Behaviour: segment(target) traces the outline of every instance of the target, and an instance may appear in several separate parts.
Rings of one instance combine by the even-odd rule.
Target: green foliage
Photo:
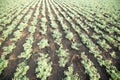
[[[118,71],[116,67],[112,65],[112,61],[110,60],[103,60],[101,61],[103,66],[104,64],[106,66],[106,70],[110,75],[111,76],[110,80],[119,80],[120,78],[120,71]]]
[[[59,63],[61,67],[65,67],[65,66],[68,61],[69,57],[69,53],[67,52],[68,51],[61,48],[58,48],[60,49],[56,51],[57,54],[59,58]]]
[[[67,33],[65,37],[70,40],[72,40],[74,36],[72,32],[68,31],[65,33]]]
[[[21,23],[18,27],[19,30],[21,31],[25,30],[23,29],[28,25],[25,23]]]
[[[26,49],[24,53],[23,51],[20,55],[20,56],[17,57],[22,58],[29,59],[31,55],[30,53],[32,52],[32,49],[27,49],[27,51]]]
[[[47,30],[47,26],[45,22],[44,24],[42,21],[41,26],[42,30],[41,31],[42,34],[46,34]]]
[[[103,35],[105,39],[106,39],[111,43],[116,46],[115,44],[116,42],[113,38],[107,35]]]
[[[29,59],[32,54],[30,54],[32,51],[33,38],[32,34],[26,41],[27,42],[23,44],[24,50],[25,51],[21,53],[20,56],[17,57],[22,58]]]
[[[111,58],[116,58],[116,53],[114,51],[109,54],[113,57]]]
[[[33,28],[37,23],[38,22],[36,17],[34,17],[32,22],[31,23]],[[37,14],[36,16],[38,16]],[[39,13],[38,12],[38,14],[39,14]]]
[[[13,33],[14,37],[14,38],[10,40],[12,41],[18,41],[16,40],[20,39],[21,35],[22,35],[20,31],[18,30]]]
[[[77,33],[80,33],[80,29],[79,26],[77,26],[73,24],[72,25],[72,26]]]
[[[4,47],[3,48],[3,55],[6,56],[6,55],[11,53],[12,51],[16,46],[13,42],[11,45]]]
[[[74,50],[79,50],[80,44],[76,42],[74,42],[73,44],[72,42],[71,48],[76,49]]]
[[[51,27],[56,29],[57,27],[58,29],[58,26],[55,21],[51,21]]]
[[[26,74],[29,69],[29,66],[25,63],[27,62],[21,62],[18,66],[15,73],[14,74],[14,78],[11,80],[29,80],[26,76]]]
[[[30,26],[28,31],[32,34],[35,32],[36,28],[35,26]]]
[[[56,29],[53,31],[52,37],[53,35],[53,38],[58,39],[62,37],[62,34],[58,31],[60,30]]]
[[[103,66],[105,66],[107,71],[111,76],[112,80],[114,79],[119,80],[119,78],[120,72],[115,68],[116,67],[112,65],[111,60],[103,60],[103,58],[100,54],[101,51],[96,47],[90,39],[88,39],[87,35],[83,35],[82,32],[80,36],[82,37],[82,39],[83,43],[87,45],[87,47],[91,50],[89,52],[93,54],[94,54],[94,55],[98,61],[101,66],[105,65]],[[85,57],[84,56],[84,58],[85,58]]]
[[[23,20],[26,22],[27,21],[28,22],[31,16],[30,12],[29,14],[26,15]]]
[[[108,44],[107,45],[105,40],[104,40],[100,40],[96,43],[100,44],[100,45],[103,49],[107,51],[108,49],[112,49],[111,48]]]
[[[50,61],[50,57],[48,57],[48,54],[40,53],[40,57],[38,59],[36,71],[36,75],[38,79],[39,78],[42,80],[46,80],[48,76],[49,77],[51,75],[52,67],[52,63]]]
[[[3,70],[7,67],[8,63],[8,62],[9,61],[4,59],[6,58],[2,57],[0,59],[0,74],[1,74]]]
[[[41,17],[41,22],[44,23],[48,22],[47,21],[47,20],[44,16],[42,19]]]
[[[36,26],[40,18],[40,25],[39,25],[42,36],[48,37],[47,31],[49,31],[49,26],[47,26],[49,22],[51,22],[50,27],[52,27],[52,32],[50,28],[50,30],[53,34],[52,35],[53,38],[56,45],[55,46],[58,50],[57,49],[56,53],[58,56],[60,67],[66,67],[66,63],[68,62],[69,58],[69,52],[65,49],[70,47],[65,43],[65,45],[61,42],[64,35],[62,37],[62,33],[58,30],[62,28],[65,34],[65,38],[67,38],[72,43],[71,48],[78,51],[82,51],[79,44],[77,41],[73,43],[74,38],[74,34],[70,31],[72,29],[77,36],[75,36],[78,41],[78,35],[80,39],[80,41],[85,48],[89,50],[88,53],[89,54],[94,56],[98,62],[100,66],[104,66],[106,70],[106,71],[110,77],[110,80],[120,80],[120,72],[116,67],[113,62],[112,59],[113,57],[115,59],[117,58],[116,53],[113,49],[115,48],[120,51],[120,36],[119,38],[120,32],[120,22],[119,18],[120,14],[120,8],[119,3],[120,5],[120,0],[103,0],[105,1],[97,0],[56,0],[54,4],[54,0],[48,1],[40,1],[39,3],[39,0],[31,2],[33,0],[0,0],[0,33],[1,31],[0,38],[0,44],[1,49],[0,62],[0,74],[2,74],[2,72],[8,65],[8,60],[6,60],[8,54],[9,54],[14,50],[16,46],[16,42],[19,42],[20,37],[23,37],[21,33],[22,33],[25,28],[27,28],[30,33],[30,34],[23,45],[24,51],[17,57],[20,58],[25,58],[25,60],[29,59],[32,54],[35,51],[31,48],[34,47],[36,51],[36,47],[32,46],[34,39],[33,35],[36,30]],[[47,54],[41,53],[39,59],[38,57],[36,72],[36,76],[42,80],[47,80],[50,75],[51,75],[52,69],[52,62],[50,62],[50,58]],[[94,66],[93,62],[83,53],[81,53],[82,63],[85,69],[85,72],[89,75],[90,79],[91,80],[99,80],[100,78],[99,74],[97,71],[96,66]],[[14,76],[13,80],[29,80],[26,76],[27,70],[28,72],[29,67],[25,62],[21,62],[18,66],[14,75]],[[62,80],[79,80],[78,75],[78,74],[74,72],[73,67],[73,65],[70,65],[66,71],[64,73],[64,79]],[[36,45],[38,45],[40,49],[50,46],[48,42],[48,39],[43,39]],[[111,58],[105,57],[104,58],[105,54],[101,49],[102,47],[106,52],[113,51],[111,52],[110,52]],[[40,10],[40,6],[41,2],[43,5]],[[56,21],[60,22],[60,26],[58,25]],[[46,15],[46,5],[48,11]],[[34,19],[31,22],[30,18]],[[39,18],[39,15],[43,16]],[[29,20],[30,22],[32,24],[29,24]],[[47,17],[49,17],[48,21]],[[8,38],[12,36],[12,38]],[[93,41],[97,41],[97,43],[95,42]],[[57,46],[59,46],[59,50],[58,47]],[[113,46],[114,48],[111,47]]]
[[[76,75],[73,71],[73,64],[72,64],[68,67],[68,71],[66,71],[63,73],[67,76],[63,79],[66,80],[80,80],[79,77],[79,76],[76,72]]]
[[[43,39],[36,45],[38,45],[40,49],[44,48],[48,46],[49,46],[48,41],[47,39]]]
[[[83,64],[87,74],[89,74],[90,78],[90,80],[99,80],[100,78],[100,77],[99,73],[98,73],[96,68],[95,68],[93,64],[87,57],[84,52],[82,53],[81,54],[81,58],[83,59],[81,63]]]
[[[120,34],[120,30],[116,28],[113,28],[113,30],[119,34]]]
[[[69,29],[68,26],[64,25],[65,26],[62,26],[65,31],[67,31]]]
[[[12,33],[12,31],[16,26],[16,24],[13,24],[9,26],[9,29],[7,26],[7,29],[3,31],[2,36],[1,34],[1,39],[2,37],[4,41],[8,36],[8,35]]]
[[[32,35],[25,41],[27,42],[23,44],[24,50],[26,50],[32,48],[32,44],[34,39]]]
[[[60,30],[56,29],[54,30],[52,35],[55,40],[56,43],[60,46],[62,46],[61,42],[62,36],[62,34],[58,31]]]
[[[95,34],[93,34],[92,37],[93,38],[97,40],[98,40],[100,36]]]

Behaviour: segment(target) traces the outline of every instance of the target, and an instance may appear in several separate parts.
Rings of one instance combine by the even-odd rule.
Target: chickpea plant
[[[60,49],[56,51],[57,54],[59,58],[59,63],[61,67],[65,67],[65,66],[68,61],[69,57],[68,58],[69,54],[70,53],[66,52],[68,51],[61,48],[58,48]]]
[[[78,73],[74,73],[73,68],[73,64],[72,64],[68,67],[68,71],[64,71],[64,74],[67,76],[62,80],[80,80],[79,77]]]
[[[14,78],[11,80],[29,80],[26,76],[26,74],[29,69],[29,66],[25,63],[27,62],[21,62],[17,67],[16,72],[14,74]]]
[[[40,49],[44,48],[48,46],[49,46],[48,40],[47,39],[43,39],[36,45],[38,45]]]
[[[37,65],[36,72],[35,71],[37,78],[40,78],[41,80],[45,80],[51,75],[52,67],[52,62],[50,62],[50,57],[48,57],[48,54],[42,53],[40,53],[40,56],[37,61]]]

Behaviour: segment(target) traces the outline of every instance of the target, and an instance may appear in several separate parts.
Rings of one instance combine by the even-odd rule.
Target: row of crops
[[[82,3],[80,7],[74,4],[78,4],[71,1],[68,2],[63,0],[26,0],[22,1],[10,0],[9,1],[5,0],[6,1],[1,1],[0,8],[0,80],[120,80],[120,61],[119,63],[120,57],[120,32],[119,9],[111,9],[117,11],[113,14],[109,12],[107,13],[103,12],[107,9],[102,8],[101,12],[94,8],[82,5]],[[84,3],[88,4],[87,1]],[[83,2],[83,0],[80,1]]]

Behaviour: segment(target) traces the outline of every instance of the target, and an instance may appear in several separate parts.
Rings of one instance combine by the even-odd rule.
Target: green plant
[[[59,57],[59,63],[61,67],[65,67],[65,66],[68,61],[69,57],[68,58],[69,54],[70,53],[66,52],[68,51],[61,48],[58,48],[60,49],[56,51],[56,52]]]
[[[32,48],[33,38],[32,36],[28,38],[29,39],[25,41],[27,42],[23,44],[24,50],[26,50]]]
[[[35,16],[33,20],[31,23],[33,27],[37,24],[37,20]],[[37,15],[36,14],[36,16],[37,16]]]
[[[117,79],[115,80],[119,80],[120,76],[119,78],[120,72],[115,68],[116,67],[112,65],[111,60],[104,60],[102,56],[100,55],[101,51],[97,48],[99,47],[96,47],[94,43],[89,39],[86,38],[89,36],[85,35],[84,35],[81,33],[80,37],[82,37],[82,42],[84,38],[84,42],[82,43],[87,44],[87,47],[91,50],[89,52],[93,54],[94,54],[95,58],[96,58],[101,66],[103,66],[103,64],[106,68],[107,72],[111,75],[112,79],[112,80]],[[90,48],[93,47],[95,48]],[[85,58],[85,57],[84,56],[84,58]],[[111,71],[112,71],[112,72],[111,73]]]
[[[20,56],[17,57],[19,58],[25,58],[26,60],[29,59],[32,54],[30,54],[32,51],[32,49],[27,49],[27,51],[26,49],[24,53],[23,51],[20,55]]]
[[[46,34],[47,28],[47,27],[46,23],[43,23],[42,21],[41,25],[42,31],[41,29],[42,34]]]
[[[100,36],[95,34],[95,32],[92,36],[92,38],[96,39],[97,41],[100,37]]]
[[[100,40],[96,43],[100,44],[100,45],[103,49],[107,51],[108,49],[112,49],[111,48],[108,44],[107,45],[105,40],[104,40]]]
[[[26,41],[27,42],[23,44],[24,50],[25,51],[21,53],[20,56],[17,57],[22,58],[29,59],[32,54],[30,54],[32,51],[33,38],[32,34]]]
[[[56,29],[53,31],[52,37],[53,35],[53,38],[58,39],[62,37],[62,34],[58,31],[60,30]]]
[[[109,54],[114,58],[116,58],[116,53],[114,51]]]
[[[120,34],[120,30],[116,28],[113,28],[113,30],[119,34]]]
[[[46,23],[47,21],[47,20],[44,16],[42,19],[41,17],[41,22]]]
[[[51,21],[55,20],[55,18],[51,13],[50,15],[50,19]]]
[[[68,71],[66,71],[63,73],[67,76],[62,80],[80,80],[79,77],[79,75],[78,74],[73,72],[73,64],[72,64],[68,67]]]
[[[48,41],[47,39],[43,39],[36,45],[38,45],[40,49],[44,48],[48,46],[49,46]]]
[[[57,27],[58,29],[58,26],[55,21],[51,21],[51,27],[56,29]]]
[[[65,37],[70,40],[72,40],[74,36],[72,32],[68,31],[67,30],[66,35]]]
[[[72,42],[71,48],[76,49],[74,50],[79,50],[80,44],[76,42],[74,42],[73,44]]]
[[[91,60],[90,62],[90,59],[88,59],[84,52],[82,54],[81,52],[81,57],[83,60],[81,62],[84,66],[86,73],[89,74],[90,78],[90,80],[99,80],[100,78],[100,77],[99,73],[98,73],[96,68],[94,66]]]
[[[48,54],[40,53],[40,57],[38,59],[36,71],[36,75],[38,79],[39,78],[42,80],[46,80],[48,76],[49,77],[51,75],[52,67],[52,62],[50,62],[50,57],[48,57]]]
[[[29,32],[33,34],[35,31],[36,27],[34,26],[30,26],[28,30]]]
[[[77,26],[73,24],[72,25],[72,26],[77,33],[80,33],[80,29],[79,26]]]
[[[65,32],[66,31],[69,29],[68,26],[67,26],[63,24],[63,26],[62,26]]]
[[[104,61],[103,59],[103,65],[106,65],[106,69],[108,73],[109,73],[111,77],[110,80],[119,80],[120,78],[120,71],[117,70],[115,66],[112,65],[112,61],[110,60],[106,60]]]
[[[27,21],[28,22],[31,16],[30,12],[29,14],[26,15],[23,20],[26,22]]]
[[[2,57],[0,59],[0,74],[1,74],[3,70],[7,67],[8,63],[8,62],[9,61],[4,59],[6,58]]]
[[[21,36],[22,35],[20,31],[18,30],[13,33],[13,34],[15,38],[13,39],[11,39],[17,41]]]
[[[6,47],[3,47],[3,54],[4,56],[11,53],[12,51],[16,46],[13,42],[12,44]]]
[[[25,63],[27,62],[21,62],[18,66],[15,73],[14,74],[14,78],[11,80],[29,80],[26,76],[26,74],[29,69],[29,66]]]

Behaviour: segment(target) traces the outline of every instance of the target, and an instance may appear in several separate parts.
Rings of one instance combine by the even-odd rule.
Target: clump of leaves
[[[59,57],[59,63],[61,67],[65,67],[65,66],[68,61],[69,56],[68,58],[69,53],[67,52],[68,51],[61,48],[58,48],[60,49],[56,51],[56,52]]]
[[[26,76],[27,70],[28,72],[29,66],[24,62],[23,62],[19,64],[14,75],[14,76],[13,80],[29,80]]]
[[[71,48],[76,49],[74,50],[79,50],[80,44],[76,42],[74,42],[73,44],[72,42]]]
[[[68,67],[68,71],[66,71],[63,73],[67,76],[63,79],[66,80],[80,80],[79,77],[79,76],[76,72],[76,75],[73,70],[73,64],[72,64]]]
[[[107,51],[107,49],[111,49],[111,48],[108,44],[107,45],[105,40],[104,40],[100,40],[96,43],[100,44],[100,45],[103,49]]]
[[[32,46],[33,40],[33,36],[31,36],[27,39],[26,43],[23,44],[24,49],[24,53],[23,51],[20,56],[17,57],[22,58],[29,59],[29,57],[33,54],[29,54],[32,52]]]
[[[51,27],[56,29],[57,27],[58,29],[58,26],[55,21],[52,21],[51,23]]]
[[[41,28],[43,28],[39,31],[43,34],[46,34],[47,28],[47,27],[46,23],[41,23]]]
[[[30,26],[28,31],[31,33],[34,33],[36,28],[35,26]]]
[[[90,80],[99,80],[100,78],[100,76],[97,70],[91,60],[90,62],[90,58],[89,60],[88,58],[85,54],[84,51],[82,54],[81,52],[81,57],[83,60],[81,62],[83,65],[87,74],[89,74],[90,78]]]
[[[42,19],[41,17],[41,21],[45,23],[47,22],[47,20],[44,16]]]
[[[36,69],[36,74],[38,79],[39,78],[42,80],[46,80],[48,76],[49,77],[51,75],[52,67],[52,62],[50,62],[50,57],[48,57],[48,54],[40,53],[40,57],[38,59],[37,65],[38,65]]]
[[[6,47],[3,47],[3,49],[4,53],[3,51],[4,55],[3,53],[4,56],[11,53],[12,51],[16,46],[13,42],[12,44]]]
[[[92,38],[97,39],[99,39],[99,35],[96,35],[95,32],[92,36]]]
[[[47,39],[43,39],[36,45],[38,45],[40,49],[44,48],[48,46],[49,46],[48,41]]]
[[[13,35],[14,35],[15,38],[11,39],[13,41],[17,41],[21,36],[22,35],[20,31],[18,30],[16,31],[15,31]]]
[[[67,33],[65,37],[70,40],[72,40],[74,36],[72,32],[68,31],[65,33]]]
[[[62,34],[60,33],[58,29],[55,29],[53,32],[53,36],[52,34],[53,38],[57,39],[61,38]]]
[[[66,26],[63,26],[64,31],[65,31],[69,30],[68,26],[64,25]]]
[[[30,54],[32,51],[32,49],[28,49],[26,50],[24,51],[26,52],[22,52],[20,56],[17,57],[22,58],[29,59],[32,54]]]
[[[109,54],[114,58],[116,58],[116,55],[114,51]]]
[[[19,30],[22,31],[23,31],[24,28],[28,26],[27,25],[26,23],[21,23],[18,27]]]
[[[1,74],[3,70],[7,67],[8,63],[7,59],[6,61],[4,57],[1,57],[0,60],[0,74]]]

